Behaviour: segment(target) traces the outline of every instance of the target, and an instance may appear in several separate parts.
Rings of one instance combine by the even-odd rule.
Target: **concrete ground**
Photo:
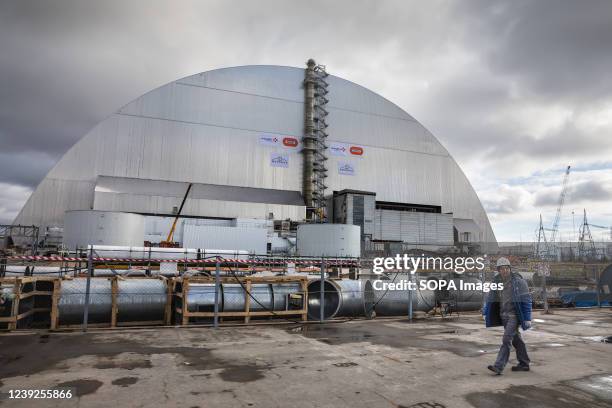
[[[601,342],[601,336],[612,336],[612,309],[557,310],[551,316],[535,312],[533,329],[524,334],[532,361],[532,371],[519,373],[506,370],[502,376],[494,376],[485,367],[494,361],[501,335],[501,329],[484,329],[480,316],[475,314],[443,319],[428,318],[411,323],[404,319],[357,320],[323,325],[266,326],[214,329],[206,328],[170,329],[166,328],[82,333],[13,333],[0,336],[0,407],[58,406],[81,407],[149,407],[416,407],[422,408],[489,407],[612,407],[612,344]],[[7,392],[12,389],[48,389],[52,388],[72,389],[76,395],[70,400],[9,400]]]

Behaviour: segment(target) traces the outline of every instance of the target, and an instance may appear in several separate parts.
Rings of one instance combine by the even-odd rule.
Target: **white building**
[[[14,224],[37,225],[41,227],[63,226],[65,211],[89,209],[169,216],[179,206],[189,182],[194,184],[183,211],[185,216],[229,218],[264,218],[304,220],[306,212],[302,192],[303,157],[301,150],[304,127],[304,69],[278,66],[242,66],[215,70],[183,78],[153,90],[129,103],[101,122],[70,149],[40,183],[15,220]],[[331,197],[327,209],[330,221],[361,225],[363,232],[373,240],[437,242],[443,244],[458,240],[495,242],[495,238],[486,214],[473,188],[451,155],[429,131],[402,109],[374,92],[344,79],[329,75],[327,161],[328,173],[326,194]]]

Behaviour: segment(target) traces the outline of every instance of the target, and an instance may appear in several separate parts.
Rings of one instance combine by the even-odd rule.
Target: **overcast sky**
[[[572,238],[572,210],[576,212],[576,229],[585,207],[593,224],[612,225],[612,1],[361,1],[113,1],[3,0],[0,4],[0,223],[11,222],[33,189],[65,151],[98,122],[123,105],[151,89],[184,76],[226,66],[261,64],[301,66],[310,57],[327,66],[329,72],[367,87],[393,101],[425,125],[444,144],[466,173],[486,207],[498,240],[532,240],[540,212],[547,224],[552,224],[565,166],[574,166],[562,224],[562,239]],[[595,239],[602,239],[605,231],[595,229]]]

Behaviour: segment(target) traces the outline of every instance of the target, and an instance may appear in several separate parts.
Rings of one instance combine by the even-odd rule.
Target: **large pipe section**
[[[128,279],[124,280],[118,280],[118,290],[117,299],[118,315],[117,317],[118,321],[130,321],[143,320],[147,321],[156,320],[163,320],[167,301],[167,287],[165,282],[160,279]]]
[[[34,276],[48,276],[59,277],[69,275],[87,274],[87,268],[83,267],[79,268],[75,267],[64,268],[56,267],[45,267],[33,266],[28,273]],[[143,269],[112,269],[108,268],[98,269],[93,269],[92,277],[106,277],[121,276],[132,277],[147,276],[147,271]],[[4,276],[8,277],[17,277],[26,276],[26,266],[8,266]],[[152,276],[176,276],[177,272],[165,272],[155,269],[151,269],[148,273]]]
[[[323,283],[323,315],[324,319],[329,319],[335,317],[362,317],[371,318],[373,314],[373,307],[375,300],[375,294],[370,280],[332,280],[326,279]],[[308,287],[308,314],[311,319],[316,320],[320,319],[321,303],[321,279],[310,280]]]
[[[470,290],[460,289],[460,281],[477,284],[481,282],[478,278],[467,276],[449,279],[455,284],[456,290],[441,289],[435,290],[421,289],[419,284],[423,281],[441,280],[433,277],[425,278],[420,277],[415,279],[413,275],[412,280],[416,282],[417,288],[412,294],[412,310],[427,312],[433,309],[442,301],[447,301],[455,305],[457,311],[474,311],[478,310],[482,307],[483,299],[483,292],[480,290]],[[376,302],[375,311],[377,316],[406,316],[409,314],[410,302],[410,295],[408,290],[375,290],[376,298]],[[410,275],[406,274],[398,274],[395,278],[382,281],[388,283],[393,282],[397,283],[403,280],[410,281]]]
[[[292,295],[302,294],[301,284],[296,282],[280,283],[271,284],[261,283],[255,283],[251,284],[250,293],[250,311],[283,311],[292,309],[290,299]],[[214,308],[215,291],[215,287],[214,283],[208,283],[202,284],[194,283],[190,283],[187,296],[187,307],[190,312],[212,312]],[[220,295],[218,300],[219,312],[240,312],[245,311],[247,295],[242,285],[238,283],[222,283],[220,290]]]
[[[375,311],[377,316],[406,316],[409,314],[410,304],[412,301],[412,310],[426,312],[433,309],[436,305],[436,293],[432,290],[422,290],[418,289],[414,291],[411,297],[408,290],[389,290],[384,289],[380,290],[375,290]],[[397,283],[403,280],[410,281],[410,275],[406,274],[397,274],[393,279],[381,281],[388,283],[394,282]],[[417,287],[422,279],[414,279],[414,275],[411,280],[417,283]]]
[[[475,277],[463,276],[460,278],[454,278],[452,279],[457,289],[455,290],[442,291],[442,293],[448,296],[452,300],[456,302],[457,310],[460,311],[473,311],[478,310],[483,306],[484,300],[484,293],[480,290],[474,290],[460,289],[460,280],[464,283],[473,283],[477,285],[482,281]]]
[[[246,304],[245,303],[247,295],[242,285],[238,283],[233,283],[231,284],[222,284],[222,291],[223,295],[222,310],[225,312],[240,312],[245,311]],[[266,311],[273,310],[274,305],[272,288],[270,284],[252,283],[250,289],[250,311]]]
[[[194,259],[218,256],[225,258],[236,258],[243,259],[248,257],[249,252],[244,250],[203,249],[187,248],[171,248],[149,247],[116,246],[106,245],[92,245],[87,248],[92,249],[96,257],[108,258],[153,259],[165,259],[169,260]]]
[[[165,282],[159,279],[118,279],[117,284],[117,295],[118,321],[136,321],[163,320],[165,308],[167,300],[167,288]],[[84,310],[87,278],[77,278],[70,280],[65,280],[61,282],[60,296],[58,305],[60,324],[77,324],[82,322]],[[112,289],[110,279],[97,278],[91,280],[88,313],[88,321],[94,323],[110,322],[111,318],[112,306]]]

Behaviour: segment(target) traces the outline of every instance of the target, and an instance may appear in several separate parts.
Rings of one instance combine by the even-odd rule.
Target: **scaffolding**
[[[27,248],[31,249],[32,255],[36,255],[39,238],[39,227],[35,226],[15,225],[0,225],[0,250],[9,248],[14,245],[16,237],[18,238],[17,242],[25,242]]]
[[[327,159],[326,152],[327,147],[326,140],[328,136],[327,130],[328,126],[326,119],[328,115],[327,106],[328,83],[326,79],[328,76],[325,66],[316,64],[311,58],[307,63],[304,85],[305,89],[305,132],[303,140],[304,170],[303,191],[307,212],[307,219],[311,222],[325,222],[326,216],[326,201],[325,197],[327,170],[326,163]]]

